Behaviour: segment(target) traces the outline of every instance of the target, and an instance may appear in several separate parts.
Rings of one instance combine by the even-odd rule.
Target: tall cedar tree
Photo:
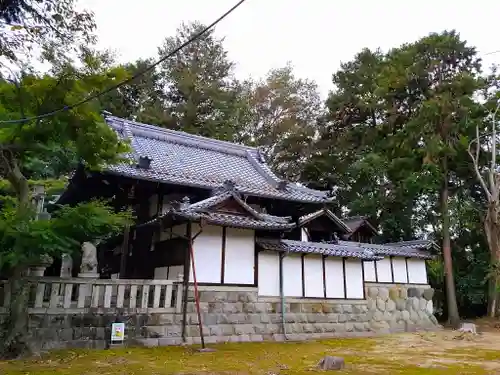
[[[391,236],[393,240],[409,239],[415,235],[412,226],[416,218],[414,213],[424,211],[419,205],[434,202],[441,214],[439,226],[442,238],[442,248],[445,267],[448,317],[453,326],[459,323],[459,319],[453,275],[450,236],[450,186],[462,172],[466,150],[458,140],[461,135],[469,135],[472,130],[465,120],[468,112],[476,107],[471,97],[482,84],[478,77],[480,66],[475,50],[467,46],[455,31],[430,35],[415,42],[392,50],[386,54],[364,50],[352,62],[346,63],[334,77],[337,89],[331,93],[327,103],[330,123],[318,144],[318,155],[305,173],[313,174],[340,187],[339,195],[353,197],[358,209],[369,207],[372,214],[390,229],[399,219],[406,223],[400,232]],[[361,184],[362,188],[351,194],[344,193]],[[388,229],[385,236],[391,237]],[[321,159],[328,154],[327,161]]]
[[[165,104],[165,117],[160,125],[171,128],[218,139],[231,141],[236,139],[239,125],[236,119],[239,102],[233,73],[234,63],[229,60],[223,45],[223,40],[216,37],[213,31],[209,31],[173,56],[165,60],[160,69],[163,88],[166,97]],[[181,25],[175,36],[166,38],[165,42],[159,49],[160,56],[165,56],[205,28],[205,26],[196,22]]]

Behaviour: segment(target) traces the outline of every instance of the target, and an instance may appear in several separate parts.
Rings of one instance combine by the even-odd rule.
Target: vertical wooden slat
[[[93,285],[91,291],[92,289],[91,307],[96,308],[99,306],[100,289],[100,285]]]
[[[162,285],[155,285],[154,288],[154,295],[153,308],[158,308],[160,304],[160,300],[161,292]],[[168,307],[167,302],[168,304],[168,300],[166,298],[165,303],[165,307]],[[167,287],[167,294],[168,292],[168,285]]]
[[[104,303],[104,308],[109,308],[111,307],[112,289],[112,285],[107,285],[105,286]]]
[[[125,285],[118,285],[117,299],[116,306],[118,308],[123,308],[124,300],[125,289]]]
[[[132,285],[130,289],[130,298],[129,307],[132,308],[136,308],[137,290],[137,285]]]
[[[141,308],[148,308],[149,296],[149,292],[150,288],[149,285],[143,285],[142,288],[142,295]]]
[[[43,307],[43,303],[45,292],[45,284],[43,283],[38,283],[36,287],[36,291],[34,307],[37,308],[39,308]]]
[[[50,308],[57,308],[59,303],[59,298],[60,284],[58,283],[53,283],[51,286],[50,305],[49,303]]]
[[[72,295],[73,289],[73,284],[69,284],[69,283],[65,285],[64,294],[64,308],[70,308],[71,306]]]
[[[172,304],[172,298],[173,286],[172,284],[168,284],[167,286],[166,284],[165,302],[164,308],[171,308]]]
[[[77,307],[80,308],[85,308],[85,301],[89,290],[89,286],[86,284],[79,284],[78,297]]]

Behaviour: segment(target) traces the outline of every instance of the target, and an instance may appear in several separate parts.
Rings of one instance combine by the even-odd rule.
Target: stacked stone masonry
[[[345,336],[358,336],[420,330],[435,330],[440,328],[432,312],[433,289],[428,286],[417,286],[367,283],[365,290],[366,300],[332,300],[285,298],[283,318],[281,312],[281,299],[258,297],[256,288],[203,287],[200,291],[200,304],[205,343],[232,342],[301,340]],[[71,310],[64,314],[31,314],[30,327],[33,338],[42,348],[48,349],[74,347],[105,347],[109,341],[111,324],[116,321],[126,322],[126,343],[150,346],[182,344],[182,314],[140,313],[126,309],[113,309],[94,311],[90,308],[86,314],[71,314]],[[186,333],[188,344],[200,343],[200,334],[192,291],[190,291],[188,307]]]

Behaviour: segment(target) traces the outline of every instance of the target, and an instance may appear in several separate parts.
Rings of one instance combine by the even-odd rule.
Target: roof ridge
[[[368,216],[364,215],[355,215],[353,216],[348,216],[344,218],[341,219],[343,220],[367,220],[368,218]]]
[[[219,140],[181,131],[174,130],[160,127],[110,115],[105,117],[107,123],[112,126],[117,123],[131,135],[139,135],[145,138],[150,138],[157,139],[163,136],[165,141],[175,142],[176,140],[183,144],[192,144],[197,141],[203,142],[207,149],[214,149],[210,146],[224,146],[224,149],[217,148],[217,151],[223,152],[227,151],[227,147],[235,151],[239,151],[242,157],[248,151],[258,152],[257,148],[232,142]],[[199,144],[195,144],[199,147],[204,145]]]

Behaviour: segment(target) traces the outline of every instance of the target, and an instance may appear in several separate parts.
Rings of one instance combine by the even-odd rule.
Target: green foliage
[[[241,94],[243,98],[245,112],[243,117],[244,125],[241,130],[240,140],[247,144],[258,146],[275,171],[284,178],[291,180],[297,180],[305,163],[313,152],[313,140],[318,127],[318,119],[322,114],[322,105],[317,86],[314,82],[294,77],[292,66],[288,65],[282,68],[271,70],[264,80],[254,82],[250,81],[244,82]]]
[[[47,197],[61,192],[67,180],[67,176],[79,162],[95,170],[106,164],[122,160],[122,155],[129,150],[128,144],[118,140],[117,136],[104,122],[100,114],[100,103],[93,101],[50,117],[28,122],[0,127],[0,192],[2,196],[0,242],[0,266],[4,270],[14,267],[24,267],[38,260],[42,254],[57,255],[78,249],[82,241],[95,240],[117,231],[125,222],[127,215],[114,212],[99,201],[71,208],[63,206],[51,220],[35,221],[29,195],[33,185],[44,185]],[[19,80],[11,79],[0,80],[0,119],[12,119],[35,116],[77,103],[93,92],[103,90],[121,80],[126,78],[128,73],[121,67],[112,67],[110,56],[106,53],[97,53],[88,49],[82,49],[80,57],[82,64],[78,68],[64,62],[54,66],[51,72],[41,75],[30,71],[23,72]]]
[[[238,132],[238,125],[235,121],[238,116],[240,102],[237,97],[238,87],[233,76],[234,63],[229,60],[222,39],[217,39],[211,30],[173,56],[165,60],[160,69],[160,74],[163,88],[166,94],[165,103],[165,113],[154,122],[159,125],[222,140],[234,140]],[[159,55],[163,56],[169,53],[206,27],[196,21],[188,24],[182,24],[175,36],[166,38],[164,43],[159,49]]]
[[[59,210],[48,220],[33,220],[34,216],[33,211],[20,216],[17,207],[10,205],[0,210],[0,269],[11,269],[15,267],[36,264],[43,255],[58,256],[64,253],[71,253],[79,250],[83,241],[97,241],[118,233],[131,218],[131,213],[125,212],[116,214],[105,202],[93,201],[88,203],[83,203],[73,207],[64,206]]]
[[[61,112],[54,116],[27,123],[16,125],[4,126],[0,128],[0,141],[5,157],[2,164],[5,176],[9,158],[14,158],[22,167],[22,172],[29,178],[38,178],[59,177],[74,169],[79,160],[94,168],[106,163],[116,161],[117,156],[127,150],[126,144],[118,141],[115,133],[104,123],[99,113],[101,107],[95,102],[89,102],[70,111]],[[56,110],[64,106],[69,106],[87,97],[90,93],[102,90],[127,77],[127,72],[122,68],[109,69],[100,58],[89,51],[82,51],[81,58],[85,65],[79,69],[64,63],[51,74],[40,75],[33,73],[24,73],[20,81],[0,80],[0,119],[14,119],[35,116]]]
[[[96,26],[91,12],[76,10],[76,0],[2,0],[0,7],[0,56],[4,57],[11,61],[27,60],[42,49],[42,57],[51,61],[67,59],[69,50],[81,44],[85,45],[92,44],[95,40],[93,33]]]

